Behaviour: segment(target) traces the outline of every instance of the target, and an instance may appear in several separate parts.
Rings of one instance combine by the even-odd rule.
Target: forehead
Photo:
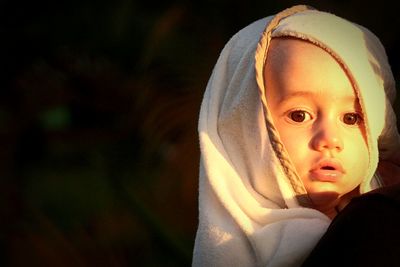
[[[306,92],[332,98],[347,97],[351,96],[355,98],[354,89],[345,71],[339,63],[328,52],[316,45],[304,40],[293,38],[273,38],[270,45],[264,70],[264,77],[267,91],[275,97],[280,98],[293,94],[299,91]]]

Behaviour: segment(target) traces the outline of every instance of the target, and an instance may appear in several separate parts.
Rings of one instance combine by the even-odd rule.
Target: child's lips
[[[318,162],[314,165],[310,171],[311,177],[314,180],[324,182],[335,182],[339,180],[345,173],[345,172],[341,164],[338,160],[331,158],[327,159],[323,159]]]

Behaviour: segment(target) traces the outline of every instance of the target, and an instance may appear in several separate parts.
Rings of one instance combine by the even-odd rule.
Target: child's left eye
[[[360,122],[362,119],[360,115],[356,113],[345,113],[343,117],[343,122],[348,125],[354,125],[360,123]]]
[[[307,121],[311,119],[311,115],[307,112],[303,110],[294,110],[289,113],[288,116],[293,122],[300,123]]]

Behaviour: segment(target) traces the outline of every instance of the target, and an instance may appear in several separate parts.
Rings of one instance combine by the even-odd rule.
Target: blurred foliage
[[[1,266],[186,266],[190,265],[197,220],[197,184],[199,153],[196,129],[198,112],[203,91],[219,53],[223,46],[234,33],[256,19],[272,14],[296,3],[292,1],[168,1],[155,4],[149,1],[120,0],[21,1],[3,0],[0,4],[1,61],[0,68],[0,214]],[[378,3],[369,8],[363,1],[305,1],[310,5],[336,13],[370,28],[381,38],[387,50],[396,78],[399,78],[399,27],[393,28],[386,25],[399,25],[399,17],[393,7]]]

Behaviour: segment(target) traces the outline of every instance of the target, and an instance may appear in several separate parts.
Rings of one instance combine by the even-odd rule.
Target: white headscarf
[[[366,176],[360,187],[361,194],[372,189],[371,182],[378,163],[378,137],[384,154],[390,155],[391,151],[400,148],[394,113],[389,100],[395,98],[395,84],[384,49],[377,37],[364,28],[334,15],[302,6],[295,6],[276,15],[256,21],[233,36],[222,51],[211,76],[202,103],[199,122],[199,134],[201,151],[199,201],[199,222],[193,258],[193,266],[299,266],[329,225],[330,219],[319,211],[309,208],[307,194],[281,142],[270,117],[265,96],[263,70],[271,37],[291,36],[309,41],[331,53],[347,72],[360,101],[365,120],[370,161]]]

